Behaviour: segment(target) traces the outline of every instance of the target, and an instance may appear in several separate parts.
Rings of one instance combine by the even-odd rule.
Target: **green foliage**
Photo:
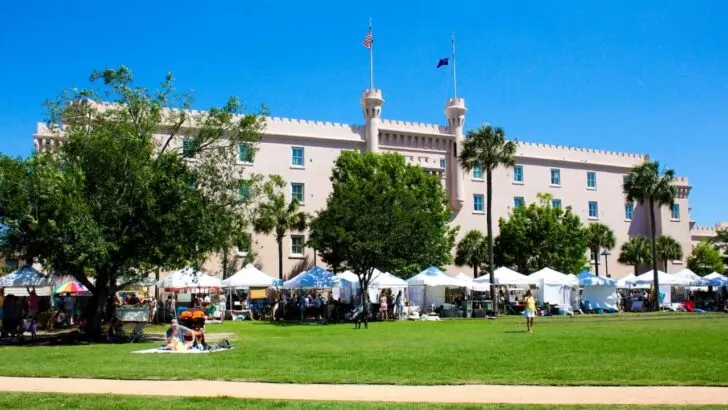
[[[621,251],[618,260],[620,263],[634,266],[634,274],[636,277],[639,273],[638,270],[640,266],[651,262],[651,256],[650,241],[646,237],[640,236],[633,236],[626,242],[622,244]]]
[[[91,80],[104,82],[100,90],[70,90],[47,104],[51,122],[66,124],[61,128],[50,125],[67,142],[54,152],[33,154],[28,160],[0,158],[0,218],[9,228],[3,236],[2,251],[29,255],[57,273],[72,275],[90,289],[92,294],[86,315],[89,320],[89,333],[98,337],[107,299],[117,289],[118,282],[134,282],[153,271],[177,268],[203,260],[207,254],[224,249],[237,241],[247,222],[248,204],[238,199],[236,187],[241,170],[236,167],[236,146],[241,143],[254,144],[260,139],[261,117],[244,113],[238,101],[232,98],[223,106],[203,113],[189,111],[190,97],[175,95],[172,75],[166,77],[158,91],[135,86],[130,70],[123,68],[92,73]],[[182,138],[189,140],[190,158],[182,158]],[[95,284],[90,283],[89,275],[95,275]]]
[[[493,230],[492,204],[493,190],[492,171],[501,166],[508,168],[515,165],[515,156],[517,149],[517,143],[506,139],[505,131],[500,127],[493,128],[489,125],[485,125],[477,129],[469,131],[461,147],[461,151],[458,159],[461,165],[465,170],[470,171],[477,166],[481,167],[486,176],[486,217],[487,231],[486,231],[489,273],[491,285],[491,295],[495,294],[494,275],[495,264]]]
[[[716,229],[716,235],[711,241],[716,249],[721,250],[724,265],[728,265],[728,228]]]
[[[331,176],[333,191],[327,200],[326,208],[318,213],[311,224],[310,243],[320,254],[325,263],[337,262],[341,268],[348,269],[357,274],[365,289],[368,285],[374,268],[391,272],[401,277],[406,277],[431,265],[442,266],[451,261],[451,253],[457,230],[447,227],[451,213],[446,206],[447,197],[438,178],[428,174],[420,167],[407,164],[402,156],[393,153],[379,154],[344,151],[337,160]]]
[[[650,217],[651,249],[651,255],[652,269],[654,273],[654,288],[659,289],[658,273],[658,261],[656,231],[656,209],[665,205],[672,206],[676,196],[676,189],[673,183],[675,179],[675,173],[671,168],[661,171],[658,161],[650,161],[636,166],[631,169],[625,178],[623,188],[627,202],[638,202],[648,208]],[[659,306],[658,292],[653,292],[653,306]]]
[[[546,267],[552,268],[565,273],[579,273],[587,264],[586,252],[588,248],[588,232],[583,226],[579,217],[573,213],[570,206],[565,209],[554,208],[547,204],[537,204],[533,203],[526,207],[520,207],[513,209],[508,219],[503,218],[499,219],[500,234],[496,241],[496,263],[502,266],[507,266],[525,273],[534,272]]]
[[[614,248],[616,240],[615,239],[614,232],[606,225],[599,223],[591,223],[587,228],[588,244],[591,254],[596,256],[597,260],[595,262],[595,273],[599,276],[599,257],[601,249],[606,249],[610,250]]]
[[[278,246],[279,266],[279,278],[283,280],[283,268],[282,264],[283,252],[283,240],[289,231],[293,230],[298,231],[302,231],[306,229],[309,216],[304,212],[300,210],[300,203],[295,198],[288,202],[283,190],[286,186],[285,181],[279,176],[275,175],[270,177],[264,188],[264,201],[258,204],[253,220],[253,225],[256,232],[274,235]]]
[[[708,241],[701,241],[698,245],[694,246],[692,252],[687,261],[689,269],[701,276],[704,276],[713,272],[723,273],[725,271],[725,267],[722,256],[719,250],[714,248]]]
[[[665,273],[667,271],[668,263],[672,260],[680,260],[683,256],[682,247],[679,242],[669,235],[660,235],[656,241],[657,257],[663,264]]]
[[[478,270],[487,265],[488,257],[488,242],[486,237],[478,230],[469,230],[457,245],[454,263],[460,266],[465,265],[473,268],[474,278],[478,278]]]

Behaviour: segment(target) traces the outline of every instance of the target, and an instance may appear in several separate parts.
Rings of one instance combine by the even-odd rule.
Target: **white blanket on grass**
[[[214,350],[204,350],[192,349],[188,350],[178,351],[167,350],[163,348],[155,348],[133,351],[130,353],[143,354],[157,353],[180,354],[192,354],[213,353],[227,351],[234,349],[231,347],[229,348],[221,348]]]

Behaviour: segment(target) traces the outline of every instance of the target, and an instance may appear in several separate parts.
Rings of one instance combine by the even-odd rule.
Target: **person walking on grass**
[[[527,328],[529,333],[533,333],[533,323],[536,312],[536,303],[534,298],[533,298],[531,290],[527,290],[524,301],[525,306],[524,313],[526,320]]]

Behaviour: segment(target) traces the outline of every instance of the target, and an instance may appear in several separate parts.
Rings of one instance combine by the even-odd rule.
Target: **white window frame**
[[[626,202],[624,206],[624,217],[625,221],[632,221],[634,217],[634,203],[632,202]],[[630,213],[629,211],[630,216],[628,218],[627,210],[630,209]]]
[[[587,215],[589,220],[598,220],[599,218],[599,210],[598,201],[588,201],[587,210]],[[591,204],[595,204],[595,214],[597,215],[593,216],[591,214]]]
[[[558,168],[551,168],[550,171],[550,186],[553,187],[561,187],[561,176],[560,169]],[[554,179],[554,170],[556,173],[558,181],[555,184]]]
[[[482,194],[473,194],[473,213],[476,214],[484,214],[485,208],[485,196]],[[482,199],[481,204],[482,209],[477,211],[475,206],[477,202],[475,198],[477,197]]]
[[[239,143],[238,146],[238,163],[243,164],[249,165],[253,163],[253,149],[251,145],[252,144],[244,143]],[[248,161],[241,159],[241,151],[244,146],[247,146],[249,151],[250,161]]]
[[[292,168],[301,169],[305,168],[305,162],[306,156],[305,151],[305,147],[299,146],[292,146],[291,148],[291,152],[290,167]],[[294,157],[295,159],[294,152],[299,149],[300,149],[302,154],[301,163],[300,165],[294,163]]]
[[[299,259],[305,257],[305,235],[299,234],[290,234],[290,239],[289,258],[297,258]],[[302,241],[301,246],[301,253],[294,252],[294,239],[299,239]]]
[[[681,213],[680,206],[677,202],[671,207],[671,211],[670,220],[673,221],[680,221],[681,217]],[[675,217],[675,211],[677,208],[677,217]]]
[[[291,182],[291,200],[295,199],[294,194],[294,186],[300,186],[301,188],[301,197],[299,201],[300,206],[301,205],[305,205],[305,183],[297,182]]]
[[[525,201],[525,197],[521,196],[516,196],[515,195],[513,204],[514,208],[524,207],[526,203]],[[517,201],[520,199],[521,204],[519,205],[518,206]]]
[[[513,183],[514,184],[522,185],[524,182],[524,170],[522,165],[515,165],[514,167],[512,184]],[[520,170],[520,180],[516,179],[516,169]]]
[[[597,184],[597,173],[594,171],[587,171],[587,189],[590,190],[596,190],[598,185]],[[594,185],[592,186],[589,185],[590,181],[589,178],[592,174],[593,176]]]
[[[483,181],[484,179],[484,171],[482,165],[478,164],[480,163],[475,163],[477,164],[473,167],[472,174],[472,179],[478,181]],[[480,177],[477,177],[475,171],[477,169],[481,170],[480,171]]]
[[[445,169],[446,167],[446,163],[447,165],[446,159],[441,159],[440,158],[439,163],[441,169]]]

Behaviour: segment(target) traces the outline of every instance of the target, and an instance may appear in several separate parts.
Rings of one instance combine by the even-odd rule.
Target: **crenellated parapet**
[[[264,136],[269,135],[297,137],[313,137],[317,138],[361,142],[364,134],[364,126],[332,122],[315,121],[278,117],[265,117],[265,127],[262,132]]]
[[[630,168],[649,160],[649,156],[645,154],[630,153],[602,150],[571,146],[526,142],[518,141],[517,157],[543,159],[584,164],[589,164],[614,167]]]
[[[448,127],[440,125],[418,122],[414,122],[382,119],[380,122],[380,130],[390,131],[390,132],[406,134],[421,134],[443,136],[450,135]]]

